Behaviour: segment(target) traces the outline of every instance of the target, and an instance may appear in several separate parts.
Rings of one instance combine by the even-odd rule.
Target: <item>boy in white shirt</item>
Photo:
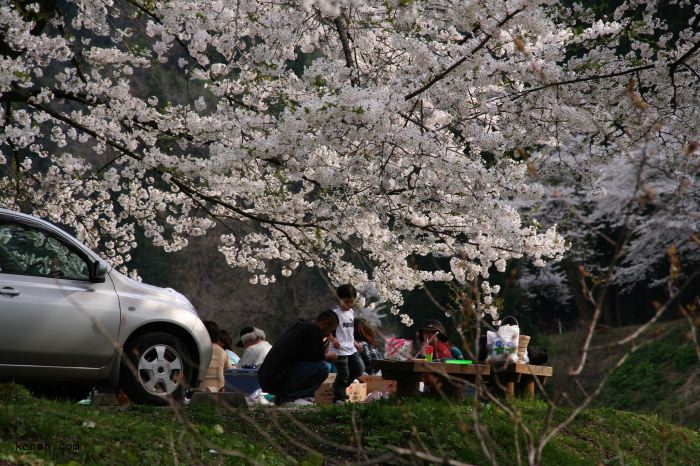
[[[364,372],[364,364],[357,348],[359,344],[354,340],[354,308],[357,298],[357,291],[351,284],[339,285],[336,291],[338,305],[332,309],[339,319],[339,324],[334,335],[329,336],[331,343],[329,348],[330,352],[337,354],[337,359],[335,363],[337,373],[333,388],[333,397],[334,403],[345,403],[347,399],[346,389],[354,380]]]

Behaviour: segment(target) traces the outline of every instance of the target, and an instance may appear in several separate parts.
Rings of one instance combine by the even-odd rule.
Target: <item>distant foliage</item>
[[[546,223],[557,223],[572,244],[571,255],[592,270],[605,271],[618,244],[622,247],[612,281],[622,292],[630,292],[636,284],[645,283],[652,287],[664,285],[672,273],[682,277],[700,265],[700,187],[697,156],[682,150],[678,153],[665,153],[664,147],[649,143],[638,152],[610,156],[596,163],[587,160],[589,178],[577,177],[560,169],[560,164],[575,163],[576,156],[562,154],[555,160],[543,160],[540,175],[548,184],[542,201],[529,207],[528,212]],[[668,252],[679,255],[683,270],[671,272]]]

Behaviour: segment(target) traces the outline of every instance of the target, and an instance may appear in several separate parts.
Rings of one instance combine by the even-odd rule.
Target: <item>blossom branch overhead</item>
[[[569,9],[554,1],[451,0],[402,2],[305,0],[276,3],[210,1],[64,0],[60,2],[6,2],[0,8],[0,102],[3,106],[0,142],[0,203],[68,224],[79,218],[77,236],[99,249],[114,265],[127,267],[138,229],[167,252],[186,247],[191,236],[210,234],[216,224],[232,220],[246,227],[220,236],[220,250],[231,266],[248,268],[253,282],[267,284],[305,264],[325,268],[334,282],[373,283],[381,299],[402,304],[402,293],[432,280],[483,281],[513,258],[528,257],[539,265],[562,256],[566,247],[555,226],[526,225],[515,206],[521,199],[537,199],[543,189],[529,179],[528,162],[512,155],[524,150],[546,153],[566,147],[577,152],[585,139],[590,157],[600,158],[648,141],[653,131],[664,136],[656,141],[659,152],[676,153],[698,134],[696,78],[698,35],[692,19],[680,32],[663,21],[643,21],[656,13],[650,3],[641,11],[625,1],[609,20],[576,3]],[[407,259],[430,254],[452,258],[448,270],[421,270]],[[697,19],[697,8],[681,0],[678,10]],[[627,91],[627,79],[633,75],[641,90]],[[495,307],[482,303],[482,312],[495,312]],[[658,37],[653,47],[643,37]]]

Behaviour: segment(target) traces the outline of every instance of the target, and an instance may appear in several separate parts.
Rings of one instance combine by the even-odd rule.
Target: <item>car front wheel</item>
[[[169,398],[180,400],[184,395],[187,383],[191,379],[192,369],[192,362],[188,351],[179,339],[169,334],[161,332],[155,332],[139,336],[132,342],[125,347],[121,378],[123,388],[130,399],[137,402],[152,404],[168,404]]]

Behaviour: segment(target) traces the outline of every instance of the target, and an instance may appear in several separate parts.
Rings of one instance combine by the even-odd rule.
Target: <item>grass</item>
[[[134,405],[122,407],[103,407],[83,406],[68,402],[33,398],[23,387],[7,384],[0,387],[0,461],[21,464],[146,464],[216,464],[220,456],[209,451],[216,448],[232,450],[263,464],[287,464],[283,459],[267,449],[251,444],[245,437],[232,434],[232,426],[238,426],[212,408],[192,410],[183,409],[184,417],[193,424],[190,429],[177,418],[173,410],[166,408]]]
[[[293,411],[274,409],[225,410],[208,407],[181,408],[181,420],[172,409],[143,406],[103,407],[83,406],[68,402],[33,398],[22,386],[4,384],[0,389],[0,464],[218,464],[242,464],[253,462],[268,465],[299,463],[310,466],[328,463],[357,462],[358,444],[373,459],[392,453],[391,446],[430,452],[434,455],[476,464],[488,464],[474,429],[473,405],[469,403],[451,404],[437,400],[381,401],[368,404],[312,407]],[[636,464],[694,464],[700,456],[700,433],[671,424],[657,416],[643,415],[607,408],[585,410],[570,426],[553,438],[544,451],[542,465]],[[527,464],[522,433],[515,431],[508,415],[491,404],[479,410],[499,464]],[[541,429],[547,408],[541,401],[517,401],[515,405],[526,425],[535,432]],[[560,408],[554,412],[554,420],[563,420],[571,411]],[[50,449],[38,449],[39,445],[48,445]],[[28,445],[29,450],[16,449]]]
[[[674,341],[669,338],[641,348],[632,354],[629,358],[610,378],[597,403],[619,409],[647,412],[657,412],[670,419],[677,421],[682,420],[681,414],[683,410],[682,398],[672,395],[679,392],[686,383],[688,374],[697,369],[699,362],[691,344]],[[693,423],[700,426],[695,418]]]
[[[693,342],[689,339],[687,321],[667,322],[653,326],[640,339],[640,345],[615,372],[611,374],[600,395],[595,402],[595,406],[660,415],[664,419],[696,429],[700,427],[700,406],[697,387],[700,376],[700,366]],[[549,337],[549,352],[556,372],[549,391],[554,395],[565,392],[571,395],[579,392],[566,375],[568,368],[575,364],[582,334],[565,334]],[[581,378],[582,385],[589,390],[596,385],[611,363],[617,360],[622,354],[631,348],[627,346],[612,346],[591,354],[588,365]],[[633,332],[637,327],[623,327],[607,330],[594,337],[593,345],[604,345],[609,344]]]

